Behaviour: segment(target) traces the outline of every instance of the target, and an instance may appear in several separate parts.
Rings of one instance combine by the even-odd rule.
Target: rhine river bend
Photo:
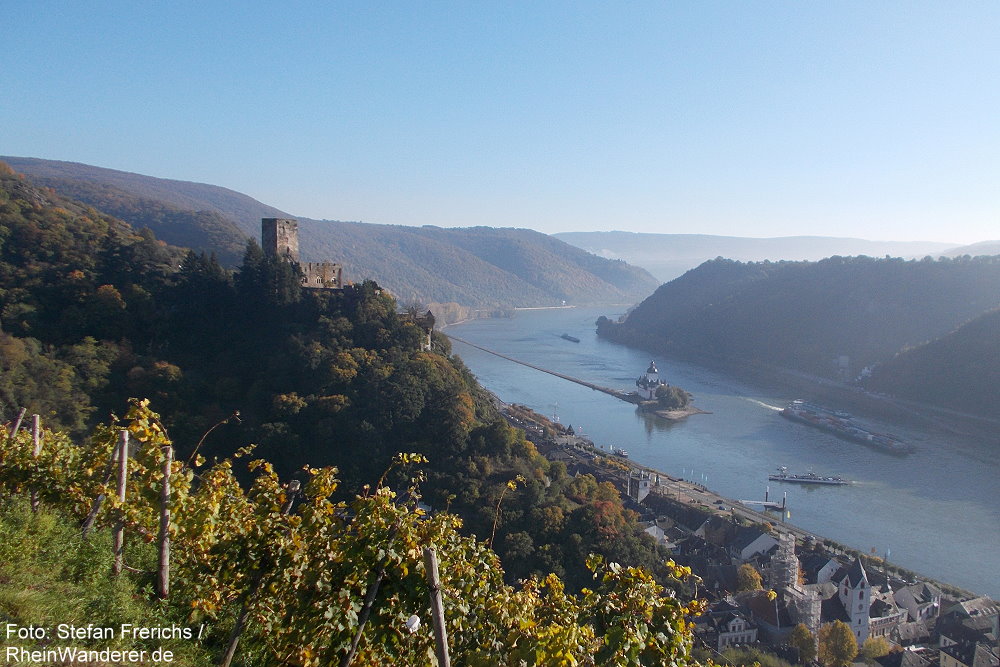
[[[663,357],[654,357],[663,378],[693,393],[696,407],[712,412],[673,424],[638,412],[635,407],[613,397],[512,362],[455,341],[452,348],[485,386],[506,402],[522,404],[580,430],[599,445],[621,447],[638,463],[698,482],[730,498],[762,499],[769,484],[772,497],[787,491],[792,524],[861,550],[890,555],[889,560],[919,573],[1000,599],[1000,454],[987,443],[932,435],[896,423],[884,427],[915,446],[915,452],[905,457],[893,456],[781,418],[777,411],[796,396],[757,388],[727,375]],[[607,387],[630,390],[650,361],[650,354],[596,338],[594,322],[599,315],[618,317],[613,307],[519,311],[510,319],[473,320],[447,329],[472,343],[528,363]],[[782,464],[791,471],[838,475],[856,481],[854,485],[814,487],[768,482],[767,475]],[[560,338],[563,333],[580,339],[580,344]]]

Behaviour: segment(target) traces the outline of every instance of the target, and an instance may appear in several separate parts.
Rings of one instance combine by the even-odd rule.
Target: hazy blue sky
[[[615,229],[759,236],[808,234],[969,242],[1000,237],[1000,2],[453,2],[121,2],[6,0],[0,13],[0,154],[60,159],[229,187],[299,216],[403,224],[520,226],[547,232]]]

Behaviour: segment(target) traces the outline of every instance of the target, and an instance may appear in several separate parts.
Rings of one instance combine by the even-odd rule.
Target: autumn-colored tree
[[[860,651],[862,658],[870,665],[874,665],[877,658],[887,655],[890,650],[890,646],[888,642],[885,638],[881,637],[869,637],[864,641]]]
[[[817,652],[816,643],[816,639],[805,624],[799,623],[793,630],[789,639],[789,644],[798,651],[799,658],[799,662],[806,665],[816,659]]]
[[[818,640],[818,659],[826,667],[847,667],[858,653],[858,648],[856,638],[849,626],[841,621],[834,621],[833,623],[825,624],[820,628]]]
[[[737,592],[741,592],[762,590],[762,578],[760,574],[752,565],[745,563],[738,568],[736,578],[737,588]]]

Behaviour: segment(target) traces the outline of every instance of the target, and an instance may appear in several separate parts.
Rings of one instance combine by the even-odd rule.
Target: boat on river
[[[624,458],[628,458],[629,454],[626,449],[620,448],[613,448],[612,453],[617,456]]]
[[[812,471],[802,474],[789,473],[787,467],[782,466],[777,469],[777,472],[769,475],[769,480],[783,482],[810,484],[833,485],[844,485],[851,484],[851,481],[838,476],[821,476]]]
[[[563,339],[571,342],[578,343],[580,342],[580,339],[570,335],[567,333],[565,333],[561,335],[562,340]]]
[[[784,417],[826,431],[845,439],[868,445],[893,454],[904,454],[911,451],[912,447],[892,434],[876,432],[862,425],[848,413],[829,409],[797,399],[779,412]]]

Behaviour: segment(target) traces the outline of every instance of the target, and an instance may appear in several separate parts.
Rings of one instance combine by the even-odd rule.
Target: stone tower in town
[[[273,257],[284,257],[295,263],[299,263],[298,224],[295,219],[269,218],[262,218],[262,248],[266,256]]]
[[[814,635],[818,633],[821,622],[821,597],[812,587],[800,585],[799,572],[800,564],[795,552],[795,538],[791,533],[783,532],[779,536],[778,548],[772,557],[770,569],[770,581],[772,588],[781,592],[790,617],[796,623],[803,623]]]

